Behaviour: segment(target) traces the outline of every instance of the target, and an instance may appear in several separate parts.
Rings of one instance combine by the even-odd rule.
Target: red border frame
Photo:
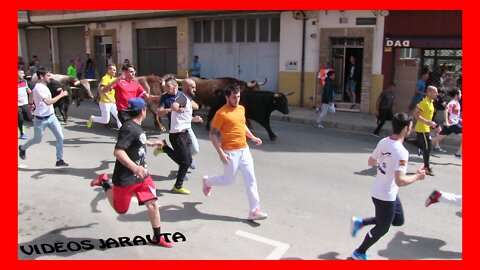
[[[7,175],[3,180],[4,186],[4,196],[9,196],[8,200],[4,200],[3,212],[6,216],[3,220],[6,225],[1,250],[4,265],[8,264],[7,268],[22,269],[43,268],[56,269],[63,268],[84,270],[91,268],[100,269],[106,267],[116,267],[120,268],[146,266],[163,267],[206,269],[217,268],[239,269],[252,268],[293,268],[310,269],[322,267],[331,268],[355,267],[355,269],[369,269],[376,266],[384,267],[390,270],[408,267],[426,267],[434,269],[465,269],[473,266],[475,259],[471,257],[471,251],[479,245],[474,245],[473,222],[469,206],[475,193],[475,187],[469,179],[475,180],[473,170],[463,170],[465,201],[463,209],[463,235],[468,237],[463,237],[463,260],[455,261],[374,261],[363,263],[348,261],[237,261],[185,261],[180,263],[173,261],[74,261],[17,261],[18,229],[17,182],[10,180],[18,177],[18,170],[14,169],[14,160],[17,155],[17,145],[16,140],[17,134],[16,121],[9,113],[2,120],[9,128],[2,134],[5,150],[3,162],[6,163]],[[307,10],[328,9],[337,10],[372,9],[448,9],[463,10],[463,73],[466,74],[463,84],[467,86],[471,85],[468,74],[474,74],[469,71],[478,56],[473,55],[476,39],[472,32],[476,31],[474,3],[466,5],[464,1],[436,0],[425,0],[421,1],[409,0],[387,2],[378,0],[372,1],[345,0],[333,2],[329,1],[309,1],[300,4],[293,2],[284,4],[277,1],[267,0],[261,1],[255,0],[212,2],[187,0],[171,2],[147,0],[141,1],[141,6],[132,1],[118,0],[99,4],[98,0],[66,1],[30,1],[26,0],[8,7],[3,13],[7,17],[2,20],[6,34],[7,43],[3,43],[4,55],[7,61],[8,75],[7,85],[3,91],[8,101],[3,104],[5,112],[14,112],[14,102],[10,102],[15,94],[13,83],[15,69],[10,67],[16,65],[17,55],[9,52],[17,50],[18,35],[15,27],[17,23],[17,10],[34,9],[99,9],[103,7],[110,9],[186,9],[194,10],[201,9],[241,9],[268,10],[279,9],[286,10],[290,9],[295,10],[303,9]],[[468,100],[474,96],[467,91],[461,92],[464,96],[465,124],[465,144],[463,154],[463,163],[469,168],[469,163],[472,159],[478,144],[469,144],[469,138],[476,130],[476,125],[470,124],[468,112],[474,101]],[[478,92],[477,88],[472,90]]]

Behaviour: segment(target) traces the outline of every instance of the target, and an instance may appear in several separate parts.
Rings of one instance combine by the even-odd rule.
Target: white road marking
[[[288,250],[290,246],[287,244],[283,243],[270,239],[260,236],[246,232],[239,230],[237,230],[235,234],[260,242],[276,247],[275,248],[265,259],[266,260],[277,260],[281,258],[284,253]]]

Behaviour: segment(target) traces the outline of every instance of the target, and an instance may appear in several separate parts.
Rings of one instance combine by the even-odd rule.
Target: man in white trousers
[[[268,215],[260,211],[260,204],[256,178],[255,177],[253,160],[246,139],[249,138],[258,145],[262,143],[261,139],[253,135],[246,125],[245,112],[245,108],[239,104],[240,100],[240,89],[231,87],[225,89],[226,104],[215,113],[211,127],[210,134],[210,138],[224,166],[224,171],[223,175],[207,176],[203,176],[203,192],[206,197],[210,196],[212,186],[221,185],[229,185],[234,182],[236,173],[240,170],[242,173],[249,203],[249,209],[248,220],[259,220],[266,219]],[[221,142],[217,139],[220,134]]]
[[[117,124],[117,127],[119,130],[122,125],[118,118],[118,113],[115,101],[115,89],[111,89],[105,93],[102,92],[102,89],[112,83],[116,79],[115,74],[116,76],[117,69],[115,64],[112,63],[107,66],[107,74],[104,75],[99,85],[98,91],[100,94],[100,98],[99,107],[101,111],[101,116],[97,116],[91,115],[87,121],[87,127],[91,128],[93,122],[104,124],[108,124],[110,120],[110,112],[115,119]]]

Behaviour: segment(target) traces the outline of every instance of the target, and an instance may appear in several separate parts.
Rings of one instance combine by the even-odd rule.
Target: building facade
[[[348,10],[314,11],[209,11],[163,10],[121,11],[108,10],[100,11],[38,11],[19,11],[19,56],[29,60],[34,54],[39,57],[43,65],[51,66],[56,73],[65,73],[70,60],[79,54],[85,62],[87,52],[93,60],[96,78],[100,78],[105,72],[106,63],[110,61],[121,65],[126,58],[136,66],[139,75],[175,73],[185,76],[194,55],[198,56],[202,66],[201,76],[207,78],[232,77],[247,81],[267,81],[261,89],[271,91],[294,92],[289,98],[289,105],[312,107],[319,102],[322,87],[317,78],[320,68],[327,65],[336,71],[335,98],[339,109],[368,113],[373,111],[375,101],[386,80],[400,81],[402,74],[398,68],[392,68],[393,60],[385,60],[392,55],[405,53],[393,45],[390,53],[385,38],[411,37],[424,34],[410,32],[411,28],[404,28],[405,32],[398,30],[400,19],[410,15],[399,11],[371,10],[352,11]],[[356,91],[356,102],[361,105],[353,110],[349,108],[350,101],[345,93],[347,67],[350,56],[355,57],[361,71]],[[461,50],[461,33],[454,32],[444,36],[460,38]],[[438,39],[444,37],[435,32],[434,37]],[[433,11],[432,16],[441,12]],[[431,19],[444,19],[440,17]]]

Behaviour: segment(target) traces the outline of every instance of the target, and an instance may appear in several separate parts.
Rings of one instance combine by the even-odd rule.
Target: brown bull
[[[93,95],[91,91],[90,82],[97,80],[92,79],[83,79],[79,80],[76,78],[72,78],[62,74],[51,74],[51,79],[57,81],[66,86],[70,87],[72,91],[71,95],[71,99],[76,102],[78,107],[83,99],[94,99]],[[38,78],[36,74],[34,74],[31,79],[32,86],[38,82]]]
[[[228,77],[212,79],[203,79],[192,77],[191,79],[195,81],[196,87],[195,101],[200,105],[212,106],[214,99],[215,90],[223,90],[230,86],[238,86],[242,91],[249,90],[260,90],[260,86],[265,84],[267,81],[267,79],[263,82],[260,83],[254,80],[248,83],[232,78]]]
[[[147,107],[148,107],[148,111],[152,114],[156,128],[158,128],[160,132],[165,132],[166,129],[157,113],[157,109],[159,104],[159,100],[164,92],[161,84],[165,81],[161,77],[154,75],[149,75],[145,76],[141,76],[134,78],[146,91],[150,95],[160,96],[159,98],[148,102]]]

